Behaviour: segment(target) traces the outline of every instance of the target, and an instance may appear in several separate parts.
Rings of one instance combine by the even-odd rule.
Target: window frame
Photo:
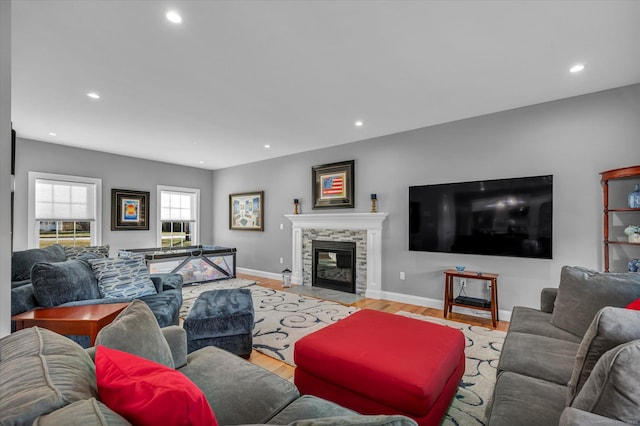
[[[30,171],[28,174],[28,227],[27,231],[28,243],[28,248],[39,248],[40,244],[40,224],[36,220],[35,216],[36,204],[36,193],[35,188],[37,180],[55,180],[63,182],[72,182],[95,185],[94,202],[95,200],[95,221],[89,221],[91,225],[90,236],[90,245],[95,246],[102,244],[102,179],[98,178],[68,175]]]
[[[175,192],[188,194],[195,197],[194,215],[195,219],[191,221],[193,229],[192,234],[193,238],[192,243],[193,246],[199,245],[200,239],[200,188],[194,188],[182,187],[163,185],[157,185],[156,200],[156,222],[157,226],[156,239],[157,247],[162,248],[162,224],[163,222],[161,218],[162,212],[162,192]],[[174,220],[169,222],[188,222],[186,221]]]

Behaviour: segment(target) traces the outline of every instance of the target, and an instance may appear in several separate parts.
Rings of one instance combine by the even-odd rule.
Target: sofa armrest
[[[556,297],[558,292],[558,288],[543,288],[541,292],[540,301],[540,311],[547,313],[553,313],[554,305]]]
[[[13,288],[11,290],[11,316],[16,315],[36,308],[38,305],[34,295],[33,286],[32,284],[27,284],[22,286]]]
[[[187,364],[187,342],[186,331],[181,327],[174,325],[160,329],[169,345],[173,357],[174,363],[176,369],[183,367]]]
[[[179,274],[150,274],[150,277],[156,287],[157,292],[159,293],[166,290],[181,290],[183,283],[183,277]]]
[[[559,426],[571,426],[608,425],[628,425],[626,423],[596,414],[584,411],[572,407],[568,407],[563,410],[559,423]]]

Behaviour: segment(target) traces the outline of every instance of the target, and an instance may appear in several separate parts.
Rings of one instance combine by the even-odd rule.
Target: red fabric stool
[[[294,375],[294,381],[301,393],[315,395],[335,402],[363,414],[401,414],[412,418],[422,425],[439,425],[455,393],[465,368],[465,339],[462,332],[456,329],[432,323],[372,310],[360,310],[340,321],[304,337],[295,344],[294,359],[297,366]]]

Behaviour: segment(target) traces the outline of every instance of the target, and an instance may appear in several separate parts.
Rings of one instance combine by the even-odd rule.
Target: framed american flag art
[[[312,209],[333,208],[354,208],[354,160],[315,166],[312,167],[312,189],[314,203]]]

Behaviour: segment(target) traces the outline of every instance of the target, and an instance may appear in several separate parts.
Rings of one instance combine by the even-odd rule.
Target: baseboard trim
[[[280,274],[262,271],[245,268],[236,267],[236,273],[240,273],[271,279],[278,280],[282,281],[282,275]]]
[[[443,309],[443,300],[434,299],[430,298],[393,292],[377,290],[367,289],[365,294],[366,298],[379,299],[392,301],[437,309]],[[281,274],[262,271],[244,268],[236,268],[236,272],[276,280],[282,280]],[[478,311],[458,306],[454,306],[453,311],[457,313],[472,315],[490,319],[492,315],[487,311]],[[500,320],[509,322],[511,317],[511,311],[505,310],[499,310],[499,314]]]

